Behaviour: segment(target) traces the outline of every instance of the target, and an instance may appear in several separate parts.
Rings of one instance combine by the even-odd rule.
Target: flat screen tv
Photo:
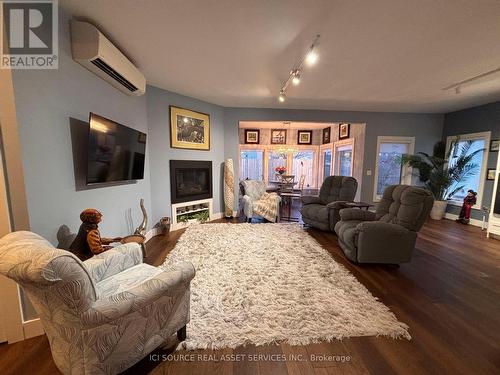
[[[146,134],[133,129],[90,112],[89,126],[90,125],[87,154],[87,185],[111,182],[115,182],[139,180],[144,178],[145,151],[146,145]]]

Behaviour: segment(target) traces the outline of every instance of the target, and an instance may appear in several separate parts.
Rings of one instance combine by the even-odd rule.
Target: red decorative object
[[[279,173],[280,174],[284,174],[286,171],[286,167],[282,166],[279,166],[275,168],[275,171]]]
[[[468,190],[468,195],[464,198],[462,208],[459,217],[456,221],[461,223],[464,224],[468,224],[470,220],[470,215],[472,207],[472,206],[476,204],[476,199],[477,193],[472,190]]]

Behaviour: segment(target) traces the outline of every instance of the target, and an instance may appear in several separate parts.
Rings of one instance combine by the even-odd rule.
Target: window
[[[263,180],[263,167],[264,169],[263,160],[263,156],[264,152],[261,150],[245,150],[240,152],[240,167],[239,171],[240,175],[240,180],[244,180],[248,179],[255,180]]]
[[[260,180],[264,181],[270,187],[275,187],[278,179],[276,170],[276,167],[286,167],[286,175],[294,175],[298,183],[300,176],[305,175],[305,186],[312,187],[317,186],[319,164],[317,160],[320,151],[308,148],[299,148],[294,152],[282,152],[275,146],[267,145],[263,145],[259,148],[246,145],[240,145],[239,172],[239,177],[240,181],[245,179]]]
[[[282,167],[287,167],[287,155],[285,154],[271,151],[269,152],[268,161],[268,181],[276,181],[276,173],[277,173],[274,168],[284,166]],[[288,172],[288,170],[286,174],[290,174]]]
[[[304,186],[310,187],[315,185],[313,180],[314,160],[314,151],[307,150],[304,150],[293,153],[292,166],[292,172],[291,174],[295,176],[295,180],[299,181],[300,177],[305,174],[305,182]]]
[[[379,136],[377,139],[377,150],[375,172],[374,201],[379,201],[386,187],[390,185],[399,184],[411,184],[411,173],[410,168],[402,166],[400,159],[403,154],[414,154],[414,137],[393,137]]]
[[[489,132],[476,133],[447,137],[447,151],[451,149],[451,153],[449,157],[449,165],[452,165],[462,149],[469,141],[470,143],[466,155],[472,154],[473,152],[478,151],[470,162],[477,165],[475,172],[471,173],[461,181],[453,184],[448,191],[452,192],[458,188],[463,187],[455,192],[450,198],[451,204],[462,205],[463,199],[467,194],[467,191],[471,189],[478,193],[476,207],[480,208],[482,203],[482,196],[488,157],[488,151],[491,133]]]
[[[340,175],[343,176],[351,176],[352,172],[352,149],[342,149],[340,150],[339,151],[339,162],[338,160]]]
[[[330,150],[327,150],[323,151],[323,179],[330,176],[331,172],[331,167],[332,151]]]
[[[335,159],[334,174],[342,176],[352,176],[353,166],[353,159],[354,139],[349,139],[347,140],[339,141],[334,144],[335,155]]]

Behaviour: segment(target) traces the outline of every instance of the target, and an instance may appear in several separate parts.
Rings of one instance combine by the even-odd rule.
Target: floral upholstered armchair
[[[282,199],[275,193],[266,193],[266,185],[264,181],[250,180],[244,180],[240,182],[243,193],[243,210],[248,223],[255,216],[260,216],[272,222],[277,222],[279,218],[279,206]]]
[[[182,341],[186,336],[186,325],[189,321],[190,283],[195,273],[191,263],[180,263],[169,271],[142,263],[142,251],[138,244],[132,243],[121,245],[82,262],[70,252],[55,248],[43,238],[31,232],[14,232],[0,239],[0,273],[12,279],[21,285],[37,311],[49,340],[53,358],[58,368],[65,374],[113,374],[121,372],[133,365],[163,343],[175,332]]]

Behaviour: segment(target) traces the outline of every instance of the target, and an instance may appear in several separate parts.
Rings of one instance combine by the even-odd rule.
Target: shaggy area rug
[[[409,339],[408,326],[397,320],[394,314],[361,284],[305,231],[298,224],[204,224],[190,226],[182,236],[162,266],[167,269],[179,261],[189,261],[194,264],[196,275],[191,284],[191,319],[185,344],[187,349],[232,348],[247,344],[260,345],[275,342],[284,342],[295,345],[359,336],[385,335],[395,338],[403,337]]]

